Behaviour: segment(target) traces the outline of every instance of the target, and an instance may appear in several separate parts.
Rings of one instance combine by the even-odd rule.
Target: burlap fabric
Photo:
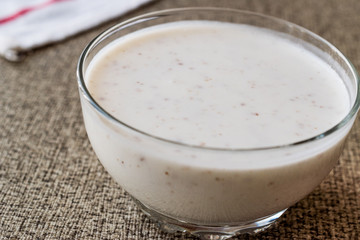
[[[250,10],[276,16],[301,25],[324,37],[336,46],[360,69],[360,2],[356,0],[304,0],[300,1],[286,0],[240,0],[236,1],[200,0],[166,0],[154,2],[102,26],[55,45],[49,46],[36,50],[21,63],[10,63],[0,59],[0,239],[195,239],[190,236],[182,234],[167,234],[157,229],[156,225],[141,213],[129,198],[104,170],[92,150],[84,128],[79,101],[75,72],[77,60],[84,46],[102,30],[117,22],[142,13],[167,8],[190,6],[218,6]],[[254,236],[244,236],[237,239],[360,239],[360,127],[358,121],[349,138],[343,154],[338,165],[319,187],[310,195],[288,210],[276,227]]]

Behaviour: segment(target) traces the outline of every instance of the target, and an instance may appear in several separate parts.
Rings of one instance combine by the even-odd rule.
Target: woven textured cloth
[[[10,63],[0,58],[0,239],[196,239],[186,234],[167,234],[158,229],[154,223],[141,213],[129,197],[109,176],[97,159],[87,138],[82,118],[75,73],[78,58],[85,45],[101,31],[115,23],[140,14],[156,10],[178,7],[199,6],[214,6],[235,8],[254,11],[282,18],[298,24],[320,35],[335,45],[350,59],[357,69],[360,69],[360,5],[358,0],[305,0],[301,1],[285,0],[270,1],[256,0],[178,0],[166,1],[153,2],[104,25],[60,43],[35,50],[22,63]],[[360,121],[358,119],[350,135],[339,163],[325,180],[308,196],[289,209],[283,216],[275,227],[257,235],[236,237],[233,239],[360,239]]]

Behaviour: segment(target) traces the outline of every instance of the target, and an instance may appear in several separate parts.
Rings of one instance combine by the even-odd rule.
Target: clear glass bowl
[[[86,47],[80,58],[77,71],[81,102],[86,129],[93,148],[104,167],[121,187],[128,192],[147,215],[159,222],[161,227],[167,231],[186,231],[206,239],[225,239],[239,233],[255,233],[268,227],[278,219],[286,209],[309,194],[329,173],[336,163],[341,153],[344,142],[354,122],[359,106],[359,77],[351,63],[333,46],[322,38],[303,28],[283,20],[255,13],[229,9],[205,8],[187,8],[167,10],[146,14],[120,23],[100,34]],[[226,149],[192,146],[160,138],[141,131],[115,118],[98,104],[91,95],[86,86],[85,74],[90,63],[96,54],[111,42],[135,31],[159,24],[186,20],[208,20],[252,25],[279,32],[299,43],[320,57],[334,69],[342,78],[348,90],[352,106],[346,117],[334,127],[310,139],[286,145],[252,149]],[[259,167],[258,160],[263,163]],[[219,169],[219,160],[222,164]]]

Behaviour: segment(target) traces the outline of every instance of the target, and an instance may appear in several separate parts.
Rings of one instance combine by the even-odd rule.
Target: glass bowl
[[[359,106],[359,77],[351,63],[333,46],[325,40],[304,28],[280,19],[250,12],[230,9],[208,8],[187,8],[160,11],[147,14],[130,19],[114,26],[97,36],[85,49],[80,58],[77,71],[81,103],[86,130],[94,151],[105,168],[117,183],[129,193],[144,213],[156,220],[163,229],[169,232],[186,231],[205,239],[225,239],[240,233],[256,233],[269,227],[283,214],[285,210],[309,194],[329,173],[337,162],[340,155],[346,138],[354,122]],[[164,23],[189,20],[206,20],[244,24],[268,29],[278,32],[302,45],[321,58],[338,73],[346,85],[351,103],[351,108],[345,118],[334,127],[312,138],[286,145],[243,149],[203,147],[185,144],[161,138],[142,131],[117,119],[99,105],[88,91],[85,78],[87,69],[94,56],[111,42],[141,29]]]

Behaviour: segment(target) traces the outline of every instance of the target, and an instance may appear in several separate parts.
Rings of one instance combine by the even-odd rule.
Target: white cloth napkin
[[[0,0],[0,55],[9,60],[14,61],[18,60],[20,53],[50,43],[62,40],[70,36],[95,26],[105,21],[112,19],[151,0]]]

